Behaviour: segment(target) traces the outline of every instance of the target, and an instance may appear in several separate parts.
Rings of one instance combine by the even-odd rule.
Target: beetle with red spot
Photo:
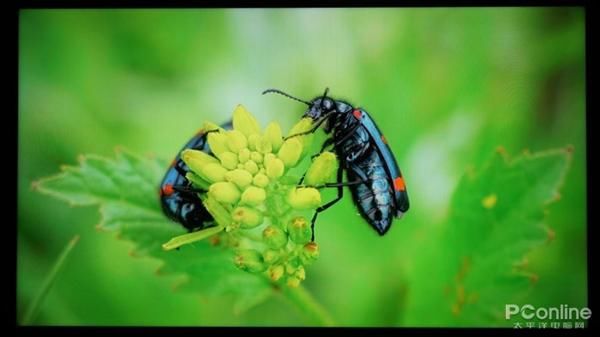
[[[385,234],[389,229],[394,218],[399,218],[409,210],[409,201],[405,183],[393,153],[386,140],[369,114],[363,108],[356,108],[346,102],[327,97],[327,88],[323,95],[317,97],[310,102],[302,100],[276,89],[268,89],[262,93],[277,93],[306,104],[310,106],[303,116],[313,119],[314,123],[313,127],[308,131],[288,136],[288,138],[314,133],[322,125],[329,136],[322,146],[320,153],[331,147],[336,154],[340,163],[337,175],[337,182],[325,184],[315,187],[320,188],[333,187],[337,188],[337,197],[318,208],[313,217],[311,223],[314,238],[314,224],[319,213],[329,208],[343,197],[343,186],[349,186],[354,202],[363,218],[381,235]],[[347,182],[343,181],[343,170],[346,170]]]
[[[159,191],[160,203],[164,214],[174,221],[178,222],[190,231],[200,230],[215,225],[213,218],[203,205],[198,194],[207,192],[193,187],[186,177],[189,169],[185,163],[181,158],[180,153],[186,149],[193,149],[212,154],[207,141],[207,134],[215,130],[205,130],[201,129],[187,142],[174,158],[166,172],[160,184]],[[221,126],[224,129],[232,129],[232,121],[228,121]]]

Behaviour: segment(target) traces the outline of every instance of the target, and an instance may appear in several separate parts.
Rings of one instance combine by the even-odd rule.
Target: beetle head
[[[316,97],[316,98],[309,102],[299,99],[284,92],[276,89],[269,89],[264,91],[263,94],[270,93],[277,93],[305,104],[309,107],[304,114],[303,117],[307,117],[316,120],[322,117],[327,115],[332,112],[336,109],[336,102],[332,99],[327,96],[328,88],[326,88],[324,94],[321,96]]]
[[[305,112],[304,117],[308,117],[314,120],[320,119],[320,118],[329,114],[336,109],[336,105],[335,101],[327,96],[328,88],[326,88],[324,94],[312,100],[309,106],[309,109]]]

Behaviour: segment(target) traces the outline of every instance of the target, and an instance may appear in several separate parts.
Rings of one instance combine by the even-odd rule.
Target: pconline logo
[[[508,320],[514,315],[520,314],[523,319],[528,320],[536,319],[540,320],[544,320],[548,319],[553,320],[588,320],[591,316],[591,309],[584,307],[585,308],[570,307],[566,304],[562,304],[558,307],[541,307],[537,308],[530,304],[526,304],[521,306],[514,304],[505,304],[505,319]]]
[[[513,304],[505,304],[505,319],[509,320],[513,319],[530,321],[525,324],[529,328],[535,327],[544,328],[548,326],[554,328],[578,328],[586,326],[584,321],[590,319],[592,312],[588,307],[578,308],[580,307],[571,307],[565,303],[557,307],[536,307],[530,304],[521,305]],[[520,322],[515,322],[515,328],[522,327]],[[533,322],[539,322],[536,326]]]

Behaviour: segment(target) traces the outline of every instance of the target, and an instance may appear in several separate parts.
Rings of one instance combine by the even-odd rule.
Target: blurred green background
[[[224,122],[238,103],[244,104],[264,124],[275,119],[288,128],[300,117],[304,106],[280,97],[260,95],[265,88],[278,88],[308,100],[330,87],[330,95],[366,108],[380,125],[396,155],[410,191],[411,211],[382,238],[365,223],[357,220],[349,197],[319,217],[317,232],[322,257],[310,268],[306,286],[343,326],[402,326],[403,300],[409,290],[403,268],[419,250],[413,240],[444,223],[451,194],[466,167],[480,167],[500,144],[515,155],[528,148],[532,152],[571,144],[574,148],[573,162],[563,187],[561,201],[550,206],[547,223],[556,233],[555,241],[534,251],[530,257],[531,268],[540,279],[524,301],[538,306],[586,306],[585,87],[584,11],[579,8],[426,8],[422,9],[228,9],[186,10],[24,10],[20,12],[19,37],[18,317],[22,316],[63,247],[76,233],[82,236],[42,306],[35,324],[64,325],[304,325],[306,319],[283,298],[277,296],[243,314],[233,316],[230,298],[212,298],[172,291],[171,279],[153,274],[160,262],[128,256],[132,245],[93,228],[100,218],[95,208],[75,208],[31,190],[32,181],[56,173],[62,164],[75,164],[78,154],[93,153],[110,156],[118,144],[132,151],[169,160],[204,121]]]

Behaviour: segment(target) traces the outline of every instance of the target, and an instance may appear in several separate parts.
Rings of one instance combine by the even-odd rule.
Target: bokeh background
[[[74,208],[31,190],[32,181],[56,173],[62,164],[75,164],[79,154],[94,153],[111,157],[117,144],[139,154],[151,154],[168,161],[204,121],[224,122],[238,103],[244,104],[264,124],[275,119],[288,128],[300,117],[304,106],[277,96],[260,96],[263,89],[275,87],[309,100],[329,86],[331,95],[365,107],[384,130],[407,181],[412,203],[411,212],[382,239],[365,223],[357,221],[351,200],[347,198],[319,218],[317,231],[322,250],[320,259],[310,268],[306,286],[343,326],[403,326],[403,300],[410,288],[404,282],[403,267],[418,250],[408,244],[417,234],[425,235],[445,220],[451,193],[467,167],[480,167],[500,145],[512,154],[573,145],[574,157],[558,203],[550,205],[547,223],[557,233],[554,242],[534,250],[529,259],[540,280],[524,300],[524,304],[586,306],[585,54],[584,11],[579,8],[425,8],[421,9],[207,9],[185,10],[22,10],[19,17],[19,73],[18,318],[33,299],[61,250],[76,233],[82,237],[41,306],[35,324],[62,325],[304,325],[305,317],[282,298],[277,296],[241,315],[232,315],[231,298],[210,298],[173,291],[171,279],[154,275],[159,261],[128,256],[132,245],[93,228],[100,219],[96,208]]]

